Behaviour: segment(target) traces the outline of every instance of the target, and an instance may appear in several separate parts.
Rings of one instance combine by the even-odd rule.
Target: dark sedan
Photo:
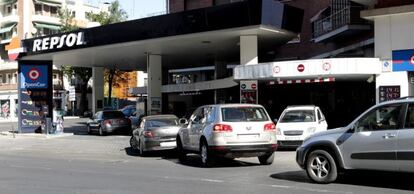
[[[89,134],[96,132],[100,135],[104,135],[108,133],[113,133],[117,132],[121,133],[128,134],[131,132],[131,121],[127,118],[125,116],[121,111],[111,110],[103,110],[105,111],[100,111],[96,113],[93,117],[91,117],[87,123],[88,131]]]

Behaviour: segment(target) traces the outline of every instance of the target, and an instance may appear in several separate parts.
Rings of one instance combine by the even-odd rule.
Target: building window
[[[42,4],[35,4],[35,14],[37,15],[41,15],[42,13]]]
[[[51,16],[56,17],[58,17],[58,8],[56,7],[50,7],[50,12]]]
[[[7,73],[9,74],[6,74],[6,83],[9,84],[11,83],[12,79],[12,78],[11,74]]]
[[[58,78],[57,74],[53,74],[53,79],[57,79]]]
[[[3,75],[1,73],[0,75],[0,83],[4,83],[3,79]]]

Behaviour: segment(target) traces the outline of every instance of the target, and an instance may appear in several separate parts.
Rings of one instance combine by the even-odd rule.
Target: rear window
[[[315,114],[314,110],[287,110],[284,115],[281,119],[280,122],[282,123],[301,122],[315,122]]]
[[[178,119],[174,118],[167,118],[163,119],[159,119],[149,120],[146,122],[148,128],[149,127],[157,127],[170,126],[174,126],[178,125]]]
[[[252,121],[267,121],[269,120],[265,110],[263,108],[259,107],[229,107],[227,108],[223,108],[221,109],[222,113],[222,120],[228,122],[233,122]]]
[[[103,113],[103,117],[106,118],[125,118],[125,115],[120,111],[106,111],[104,112]]]

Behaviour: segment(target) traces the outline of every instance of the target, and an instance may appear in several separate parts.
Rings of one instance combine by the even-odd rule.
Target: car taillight
[[[276,125],[273,123],[267,123],[269,124],[265,124],[264,127],[264,131],[275,131],[276,129]]]
[[[105,120],[104,123],[106,125],[111,125],[112,123],[112,121],[110,120]]]
[[[215,126],[214,124],[213,131],[216,132],[232,132],[232,127],[230,125],[220,124],[216,124]]]
[[[144,131],[143,133],[144,137],[151,138],[155,137],[154,136],[154,134],[150,131]]]

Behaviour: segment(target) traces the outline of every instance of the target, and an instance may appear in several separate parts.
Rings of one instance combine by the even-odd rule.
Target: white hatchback
[[[323,131],[327,130],[328,125],[324,116],[322,112],[319,107],[312,105],[305,105],[303,106],[289,106],[284,110],[279,119],[276,125],[276,133],[279,147],[297,147],[301,145],[304,139],[313,134],[317,132]]]

